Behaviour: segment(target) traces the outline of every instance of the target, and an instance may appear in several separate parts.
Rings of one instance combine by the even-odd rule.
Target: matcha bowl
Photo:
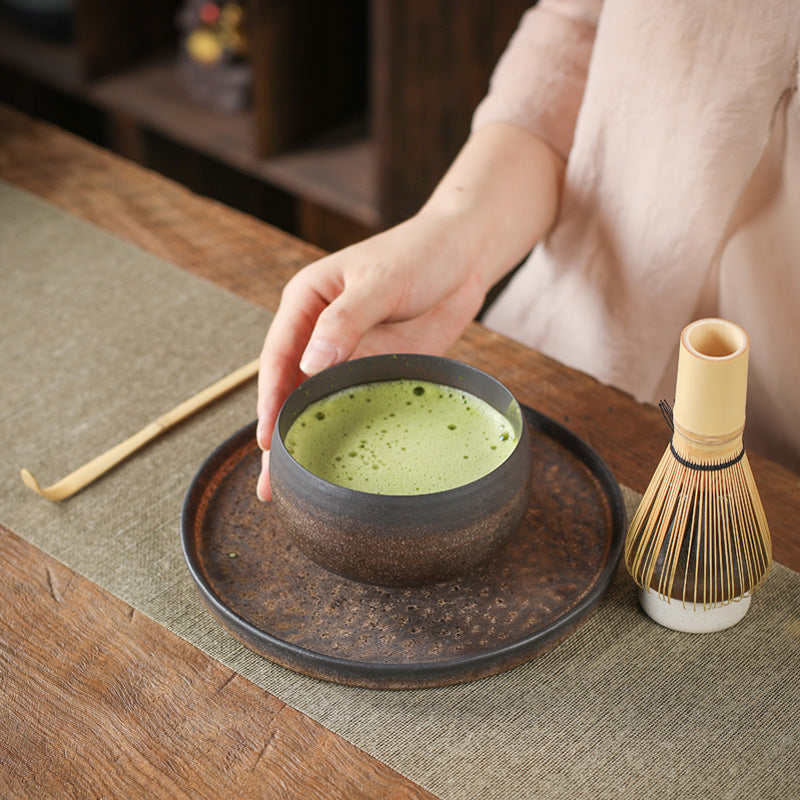
[[[476,569],[491,557],[521,525],[530,501],[532,458],[530,436],[520,405],[508,389],[494,378],[472,366],[442,357],[405,354],[367,357],[340,364],[306,380],[289,396],[279,415],[271,441],[270,477],[274,506],[282,525],[299,549],[319,565],[342,576],[366,583],[397,586],[431,583],[452,579]]]

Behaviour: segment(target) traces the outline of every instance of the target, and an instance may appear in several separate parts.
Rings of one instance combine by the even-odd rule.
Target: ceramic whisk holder
[[[749,339],[743,328],[722,319],[703,319],[686,326],[681,335],[674,409],[672,413],[673,436],[630,525],[626,539],[625,560],[629,571],[640,588],[640,603],[647,614],[664,626],[687,632],[704,632],[723,629],[737,623],[748,610],[751,594],[768,570],[772,555],[768,527],[743,444],[749,350]]]

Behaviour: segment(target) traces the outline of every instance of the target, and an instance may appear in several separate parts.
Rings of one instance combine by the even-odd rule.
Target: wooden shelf
[[[456,4],[449,0],[361,0],[340,6],[324,0],[244,0],[254,69],[252,109],[238,113],[224,113],[199,105],[190,96],[178,71],[175,13],[182,0],[75,0],[76,34],[73,43],[56,43],[36,37],[0,15],[0,71],[31,84],[27,100],[39,89],[57,90],[90,108],[105,120],[106,145],[148,165],[146,137],[151,134],[212,160],[296,202],[294,232],[327,248],[331,243],[316,241],[302,225],[321,230],[339,221],[344,239],[357,238],[403,219],[419,208],[468,135],[471,112],[486,90],[491,70],[530,0],[471,0]],[[0,100],[18,90],[0,86]]]
[[[228,114],[207,109],[195,103],[189,98],[177,72],[174,54],[150,61],[112,77],[95,82],[85,91],[89,99],[107,110],[137,119],[141,125],[211,156],[249,175],[271,183],[292,194],[299,195],[352,219],[369,228],[377,228],[379,221],[376,200],[374,145],[367,136],[366,123],[362,120],[339,126],[301,148],[268,158],[258,158],[252,111]]]
[[[376,197],[374,143],[368,138],[366,118],[343,124],[312,140],[306,146],[269,158],[256,157],[254,112],[224,113],[199,105],[189,97],[178,73],[175,52],[159,55],[109,77],[92,81],[82,80],[78,57],[73,45],[51,42],[32,35],[0,16],[0,57],[7,66],[112,113],[125,115],[144,127],[193,148],[253,177],[269,182],[291,194],[296,194],[355,221],[366,228],[376,229],[380,224]]]
[[[43,83],[69,93],[79,93],[83,85],[77,50],[74,44],[51,41],[31,34],[0,13],[0,59],[8,66]]]

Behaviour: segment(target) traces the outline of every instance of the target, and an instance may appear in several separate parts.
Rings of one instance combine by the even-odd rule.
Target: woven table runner
[[[561,645],[530,663],[505,674],[459,686],[403,692],[379,691],[336,686],[296,674],[252,654],[217,625],[202,605],[182,557],[179,533],[180,508],[189,483],[209,452],[254,417],[255,384],[242,388],[173,430],[69,501],[55,505],[32,493],[20,483],[19,467],[27,467],[46,486],[258,354],[270,314],[0,181],[0,445],[0,522],[241,674],[444,799],[673,797],[800,798],[800,575],[776,563],[743,621],[727,632],[696,636],[675,633],[655,625],[639,611],[634,585],[622,568],[593,616]]]

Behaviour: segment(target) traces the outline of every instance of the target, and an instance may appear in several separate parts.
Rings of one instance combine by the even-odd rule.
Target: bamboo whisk
[[[771,560],[771,544],[767,522],[743,445],[749,340],[744,330],[729,321],[705,318],[688,325],[681,334],[675,402],[672,418],[673,435],[629,527],[625,547],[625,564],[640,588],[640,598],[644,610],[662,624],[681,630],[715,630],[733,624],[745,614],[751,593],[767,574]],[[740,609],[724,611],[718,609],[743,598]],[[717,618],[697,621],[704,612]]]

